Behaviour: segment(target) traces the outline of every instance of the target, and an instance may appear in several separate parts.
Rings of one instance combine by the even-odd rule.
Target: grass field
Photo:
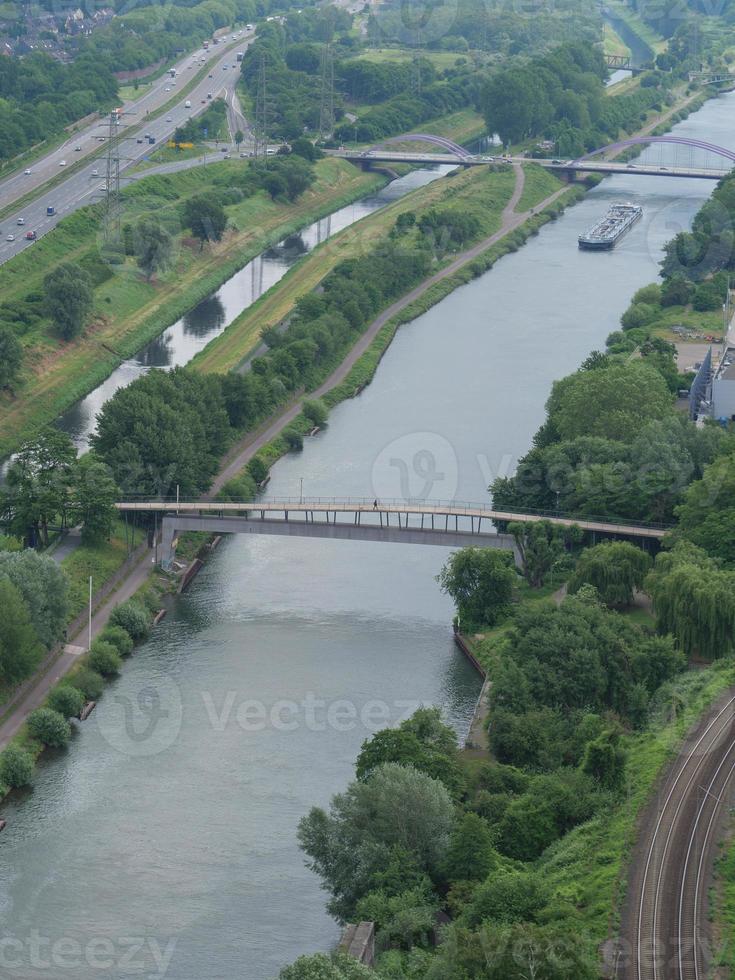
[[[94,319],[81,339],[67,344],[55,338],[44,321],[33,326],[22,339],[26,350],[25,384],[17,396],[0,395],[0,456],[14,449],[22,439],[53,418],[106,377],[120,361],[163,330],[267,246],[384,183],[385,176],[363,173],[342,160],[325,159],[317,165],[318,181],[294,204],[274,203],[263,191],[227,209],[232,228],[220,242],[201,251],[183,233],[177,236],[176,260],[170,272],[153,282],[146,282],[131,265],[106,268],[100,255],[98,206],[80,210],[59,224],[55,230],[0,269],[0,294],[5,302],[22,301],[27,295],[41,292],[44,274],[62,261],[75,261],[105,280],[96,288]],[[208,188],[214,174],[248,165],[234,160],[163,177],[158,174],[137,183],[126,191],[124,199],[126,221],[148,211],[175,213],[183,200]]]
[[[387,63],[396,64],[412,62],[415,56],[415,50],[404,48],[381,48],[375,49],[371,48],[361,53],[358,58],[362,60],[366,60],[377,63]],[[423,49],[420,56],[429,61],[438,69],[453,68],[458,61],[465,63],[470,60],[469,54],[460,52],[442,52]]]
[[[538,165],[530,164],[524,164],[525,180],[523,193],[515,209],[517,213],[522,213],[537,205],[564,184],[551,172]]]
[[[481,218],[480,238],[490,235],[500,226],[500,215],[512,192],[514,181],[511,169],[494,172],[480,168],[460,173],[418,189],[390,206],[363,219],[316,249],[288,272],[281,282],[241,315],[193,361],[194,366],[205,372],[222,372],[236,367],[257,344],[261,333],[267,327],[280,323],[290,312],[298,298],[313,290],[338,263],[348,258],[358,257],[387,235],[399,214],[409,211],[419,214],[436,205],[469,210]]]
[[[630,54],[630,50],[620,37],[606,21],[603,25],[603,50],[606,55],[626,56]]]
[[[92,545],[83,543],[70,555],[62,561],[61,566],[66,574],[69,585],[69,606],[68,621],[72,621],[87,605],[89,577],[93,579],[93,592],[98,589],[122,566],[128,555],[123,522],[118,519],[115,523],[110,541]]]

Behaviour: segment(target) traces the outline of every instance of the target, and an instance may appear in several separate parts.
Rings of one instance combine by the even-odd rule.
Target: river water
[[[296,841],[297,820],[314,804],[324,804],[349,781],[356,754],[368,733],[403,716],[419,703],[437,703],[463,737],[480,683],[451,642],[451,607],[433,580],[447,554],[442,548],[240,536],[226,541],[145,645],[137,651],[67,750],[42,761],[33,792],[4,806],[8,826],[0,838],[0,913],[4,935],[17,945],[0,946],[0,974],[16,980],[165,976],[173,980],[265,980],[302,952],[328,948],[338,935],[316,878],[304,865]],[[655,278],[663,243],[688,224],[715,184],[628,175],[607,180],[513,255],[400,330],[367,390],[334,410],[327,428],[273,468],[269,494],[304,495],[417,496],[483,500],[489,480],[512,469],[541,421],[551,383],[572,369],[615,328],[634,290]],[[610,254],[579,252],[575,240],[617,199],[641,202],[645,216]],[[724,145],[730,141],[733,95],[710,102],[676,130]]]

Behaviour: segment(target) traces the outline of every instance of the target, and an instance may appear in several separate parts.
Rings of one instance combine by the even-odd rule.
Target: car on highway
[[[92,170],[91,175],[93,177],[98,177],[99,175],[99,170],[96,168]]]
[[[209,73],[208,76],[208,78],[213,78],[213,74],[211,73]]]
[[[636,169],[636,165],[631,163],[628,163],[627,166],[628,169]]]
[[[22,226],[25,224],[25,220],[23,217],[19,217],[16,222],[18,226]]]
[[[15,237],[13,234],[9,234],[6,239],[9,242],[13,242],[15,241]]]
[[[59,163],[60,168],[61,167],[65,167],[66,165],[66,161],[62,159]]]
[[[166,86],[165,88],[165,92],[170,92],[171,90],[170,86]]]
[[[167,123],[171,123],[172,121],[172,117],[167,117],[166,120]]]
[[[37,236],[36,235],[35,231],[28,231],[25,236],[26,240],[33,241],[35,241]]]
[[[74,149],[75,152],[81,152],[82,148],[81,145],[76,145]]]
[[[31,170],[29,169],[25,169],[24,171],[24,175],[31,175]]]

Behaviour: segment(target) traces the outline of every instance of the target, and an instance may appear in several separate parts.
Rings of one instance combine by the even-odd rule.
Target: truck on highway
[[[171,68],[168,72],[171,78],[175,78],[177,73],[176,68]]]
[[[244,52],[237,52],[236,57],[237,62],[242,62],[244,57]]]
[[[48,205],[46,211],[47,216],[51,216],[55,215],[55,207],[52,205]]]
[[[207,40],[206,39],[203,43],[203,48],[204,50],[208,50],[209,46],[209,41]]]

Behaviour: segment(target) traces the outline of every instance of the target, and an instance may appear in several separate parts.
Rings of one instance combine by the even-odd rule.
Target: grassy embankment
[[[731,826],[719,857],[715,864],[713,877],[714,883],[710,893],[710,918],[713,923],[713,933],[715,953],[714,966],[729,968],[728,976],[732,976],[735,969],[735,828]]]
[[[636,14],[624,3],[617,0],[610,0],[609,5],[612,15],[616,18],[626,23],[629,28],[656,54],[664,52],[668,44],[667,40],[657,33],[653,27]]]
[[[603,51],[605,55],[626,57],[631,53],[629,48],[615,31],[609,23],[603,22]]]
[[[317,164],[317,182],[294,204],[274,203],[264,191],[226,208],[232,226],[221,242],[202,250],[182,232],[177,237],[176,259],[170,271],[150,284],[130,265],[108,269],[100,257],[99,205],[79,210],[28,250],[0,268],[0,293],[5,304],[21,303],[30,295],[41,293],[44,274],[61,262],[75,261],[96,276],[94,320],[82,338],[66,344],[54,336],[46,319],[32,325],[23,338],[26,358],[26,382],[16,397],[0,396],[0,455],[8,453],[32,433],[102,381],[124,359],[158,334],[269,245],[385,183],[385,176],[362,173],[346,162],[327,158]],[[167,210],[172,216],[186,199],[209,189],[216,179],[247,165],[241,161],[219,162],[213,166],[165,176],[152,176],[127,189],[124,195],[125,221],[149,212]]]

